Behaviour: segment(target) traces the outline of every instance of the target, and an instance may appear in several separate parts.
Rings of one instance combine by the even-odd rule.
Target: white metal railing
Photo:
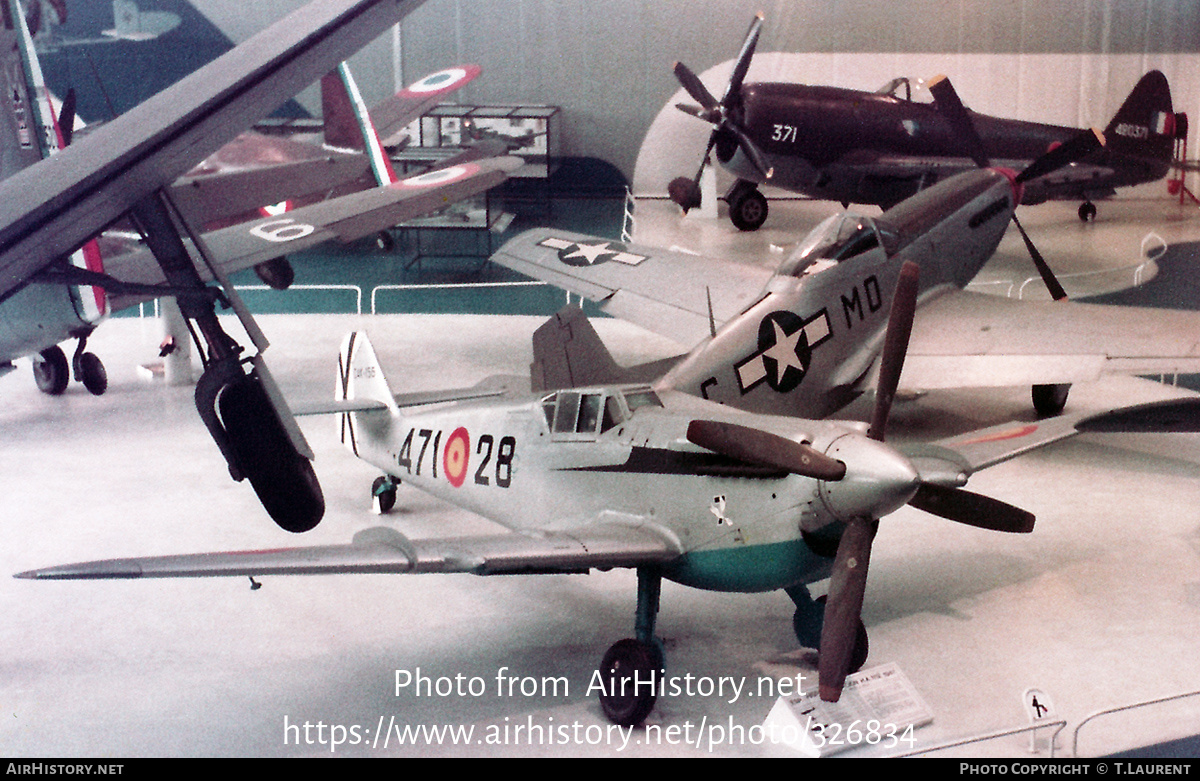
[[[362,313],[362,290],[360,286],[345,284],[335,284],[331,285],[291,285],[287,290],[304,290],[353,291],[355,295],[355,306],[357,315]],[[147,317],[145,310],[147,305],[151,305],[151,317],[159,317],[159,298],[151,301],[140,302],[138,306],[139,318]],[[276,289],[265,285],[251,285],[243,286],[239,285],[233,288],[238,291],[267,291]]]
[[[1103,717],[1126,712],[1180,701],[1188,698],[1200,696],[1200,691],[1192,691],[1162,697],[1110,708],[1093,713],[1084,718],[1075,728],[1073,735],[1072,748],[1072,757],[1078,757],[1078,748],[1080,732],[1086,725]]]
[[[477,288],[482,289],[493,288],[534,287],[549,287],[548,283],[537,281],[514,281],[508,282],[453,283],[441,284],[411,284],[379,285],[372,289],[370,299],[370,314],[377,314],[377,294],[381,291],[422,290],[461,290]],[[567,303],[570,303],[570,294],[567,292]]]
[[[918,756],[952,748],[976,744],[1005,737],[1052,728],[1056,728],[1049,740],[1050,757],[1054,759],[1057,738],[1068,723],[1064,720],[1057,720],[1034,725],[1028,725],[960,739],[948,742],[925,747],[908,752],[889,756],[901,758]]]
[[[636,216],[635,218],[636,202],[631,191],[628,186],[625,189],[624,215],[621,236],[622,241],[627,244],[632,242],[636,227]]]
[[[290,285],[286,291],[305,290],[342,291],[353,292],[355,296],[355,302],[356,314],[362,314],[362,299],[363,295],[361,286],[345,284],[330,284],[326,285]],[[247,286],[233,286],[236,291],[268,291],[277,289],[266,285],[251,285]]]

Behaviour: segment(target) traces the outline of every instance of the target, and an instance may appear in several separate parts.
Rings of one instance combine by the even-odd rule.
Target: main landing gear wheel
[[[760,191],[754,186],[750,185],[745,187],[735,187],[728,200],[729,206],[729,215],[733,224],[740,230],[749,232],[759,229],[765,222],[768,212],[768,205],[767,201]]]
[[[1088,201],[1080,205],[1078,212],[1079,219],[1084,222],[1091,222],[1095,220],[1097,213],[1097,208],[1092,202]]]
[[[386,514],[394,507],[397,496],[397,482],[392,478],[386,476],[382,476],[375,479],[372,486],[372,497],[378,501],[378,512],[381,514]]]
[[[107,390],[108,382],[106,371],[102,361],[93,353],[83,353],[78,358],[76,369],[76,377],[92,395],[100,396]]]
[[[1032,386],[1032,401],[1036,412],[1039,418],[1053,417],[1063,413],[1071,385],[1067,384],[1045,384]]]
[[[631,638],[619,641],[610,648],[603,657],[599,670],[603,681],[604,691],[599,697],[601,706],[606,716],[615,724],[629,727],[639,725],[653,709],[656,699],[657,672],[661,666],[661,655],[652,644]]]
[[[60,347],[55,346],[45,350],[40,353],[41,360],[35,360],[33,364],[34,379],[37,386],[40,391],[49,395],[60,395],[65,391],[70,379],[70,368],[65,354]]]
[[[268,399],[265,390],[256,378],[248,375],[232,382],[222,389],[218,398],[218,405],[221,421],[235,453],[239,468],[248,479],[266,510],[279,526],[290,532],[305,532],[315,527],[323,515],[324,501],[320,486],[310,461],[297,452]]]

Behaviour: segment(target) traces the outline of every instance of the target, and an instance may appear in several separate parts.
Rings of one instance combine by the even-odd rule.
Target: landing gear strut
[[[637,637],[622,640],[613,645],[604,655],[599,670],[603,685],[599,699],[605,715],[613,722],[621,726],[637,726],[652,712],[656,699],[656,690],[664,663],[664,656],[661,644],[654,636],[654,632],[661,591],[661,572],[655,567],[638,567],[638,602],[635,629]]]
[[[247,361],[240,357],[244,349],[224,331],[215,313],[215,300],[234,306],[260,352],[268,344],[215,265],[208,263],[215,277],[223,282],[224,292],[205,285],[181,236],[187,232],[202,259],[207,262],[201,239],[193,234],[165,192],[155,193],[134,206],[130,214],[176,295],[180,308],[198,346],[205,369],[195,388],[195,401],[198,412],[226,460],[232,477],[238,481],[248,478],[265,509],[279,526],[294,533],[312,529],[324,514],[324,498],[310,462],[311,453],[259,355]]]

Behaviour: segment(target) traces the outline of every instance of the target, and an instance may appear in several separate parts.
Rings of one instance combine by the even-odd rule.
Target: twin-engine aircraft
[[[2,326],[21,329],[13,341],[53,338],[49,344],[88,333],[107,304],[97,290],[128,296],[175,296],[198,344],[205,369],[196,388],[196,407],[238,481],[248,478],[271,517],[286,530],[303,531],[313,527],[324,514],[324,499],[310,461],[312,453],[268,373],[261,353],[269,344],[238,298],[217,259],[240,256],[247,267],[331,238],[348,239],[379,232],[413,215],[500,182],[517,161],[469,163],[203,235],[174,197],[173,182],[420,5],[423,0],[315,0],[122,116],[65,146],[40,79],[22,81],[6,68],[12,111],[2,113],[21,154],[43,157],[0,182],[0,305],[16,311]],[[127,219],[144,238],[145,251],[125,256],[126,272],[98,266],[98,253],[83,249],[84,261],[68,261],[109,227]],[[33,51],[17,0],[1,0],[5,40],[22,51]],[[224,329],[216,315],[216,303],[233,308],[259,353],[251,357]],[[250,204],[251,209],[295,194],[284,176],[285,191]],[[44,305],[46,285],[57,293],[51,305]]]
[[[913,100],[912,83],[898,78],[875,93],[833,87],[783,83],[743,83],[755,50],[763,19],[761,13],[753,21],[722,97],[718,100],[686,65],[676,62],[675,73],[687,94],[700,105],[678,104],[678,108],[715,126],[695,180],[679,177],[668,186],[672,199],[686,210],[700,204],[699,178],[714,146],[719,163],[738,178],[726,197],[731,221],[741,230],[756,230],[767,219],[768,203],[757,186],[764,183],[819,199],[889,207],[937,182],[973,167],[973,156],[941,102],[924,103]],[[1176,131],[1186,132],[1186,122],[1177,122],[1167,81],[1162,72],[1150,71],[1138,82],[1104,131],[1110,143],[1068,167],[1027,182],[1022,200],[1026,205],[1052,199],[1081,200],[1080,219],[1089,220],[1096,215],[1095,199],[1110,197],[1118,188],[1162,179],[1173,165]],[[1001,165],[1020,170],[1051,148],[1078,136],[1079,129],[972,114],[987,155]]]
[[[794,631],[802,645],[819,649],[819,694],[825,701],[839,700],[846,676],[866,662],[869,642],[860,616],[871,548],[878,521],[906,504],[983,530],[1030,533],[1035,518],[1018,507],[962,489],[971,473],[1084,430],[1197,430],[1198,406],[1192,399],[1113,414],[1004,425],[920,447],[911,457],[886,443],[887,420],[917,299],[917,267],[905,264],[893,300],[876,402],[870,425],[746,413],[678,391],[641,384],[518,388],[510,377],[454,392],[394,394],[365,334],[353,333],[344,342],[338,366],[336,401],[314,412],[342,414],[341,439],[352,452],[385,472],[371,491],[382,509],[391,509],[400,480],[511,529],[505,534],[410,540],[389,526],[365,530],[343,545],[108,560],[37,569],[16,576],[38,580],[358,573],[565,574],[620,567],[638,570],[635,636],[613,644],[600,663],[602,709],[618,725],[637,725],[652,711],[666,660],[655,630],[662,578],[712,591],[755,592],[784,589],[795,602]],[[549,364],[569,348],[553,320],[538,336],[538,354]],[[825,606],[812,599],[806,585],[831,578]],[[580,342],[595,337],[584,320],[573,331]]]

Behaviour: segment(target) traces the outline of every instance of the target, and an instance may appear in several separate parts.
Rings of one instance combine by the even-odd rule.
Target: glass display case
[[[486,140],[501,140],[509,146],[509,154],[524,159],[525,165],[515,171],[510,178],[547,178],[556,168],[559,155],[560,123],[560,108],[547,106],[487,106],[441,105],[429,111],[420,119],[419,143],[422,148],[459,147]]]

